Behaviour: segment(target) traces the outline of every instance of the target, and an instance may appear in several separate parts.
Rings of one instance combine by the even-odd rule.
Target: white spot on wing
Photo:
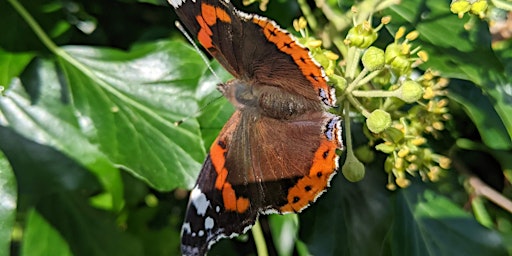
[[[182,227],[182,231],[188,234],[192,233],[191,232],[191,227],[189,222],[185,222]]]
[[[206,230],[212,229],[214,226],[214,219],[210,217],[207,217],[204,222],[204,226]]]
[[[187,0],[168,0],[169,4],[173,6],[176,9],[182,6]],[[196,3],[196,0],[192,0],[193,3]]]
[[[208,200],[207,199],[205,194],[196,186],[192,191],[190,197],[190,199],[192,203],[195,207],[197,211],[197,215],[204,216],[207,210],[210,205],[210,201]]]
[[[186,0],[168,0],[169,4],[173,6],[176,9],[180,7]]]

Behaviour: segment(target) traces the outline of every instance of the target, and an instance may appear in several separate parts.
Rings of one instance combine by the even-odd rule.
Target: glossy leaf
[[[27,53],[12,53],[4,51],[5,50],[0,49],[0,93],[7,88],[11,80],[15,77],[19,76],[33,57],[33,54]]]
[[[95,173],[110,195],[114,210],[122,206],[122,183],[120,179],[119,172],[96,146],[90,143],[79,129],[74,113],[65,95],[66,89],[59,79],[55,65],[50,61],[36,60],[24,72],[20,79],[15,79],[8,90],[4,93],[5,97],[0,97],[0,124],[5,126],[38,143],[50,146],[60,150],[85,166]],[[29,91],[29,95],[25,90]]]
[[[26,226],[24,232],[24,238],[21,249],[20,255],[25,256],[43,256],[48,255],[71,256],[73,255],[67,243],[54,227],[51,226],[36,210],[32,209],[27,214]]]
[[[271,230],[272,237],[277,251],[279,255],[283,256],[292,255],[296,245],[299,227],[298,216],[295,214],[289,214],[285,215],[273,215],[269,216],[269,223]]]
[[[74,255],[142,255],[142,248],[136,239],[121,231],[110,213],[98,210],[91,207],[86,199],[101,190],[101,188],[95,176],[74,161],[53,148],[33,142],[21,136],[8,128],[0,126],[0,146],[11,163],[17,179],[19,192],[23,197],[23,203],[18,210],[27,210],[34,206],[40,214],[66,241]],[[60,241],[51,239],[60,246]],[[52,247],[46,249],[53,251]],[[52,255],[48,253],[44,255]]]
[[[15,221],[17,205],[17,192],[16,183],[12,169],[9,163],[0,150],[0,256],[9,256],[12,229],[13,229]]]
[[[475,123],[485,144],[494,149],[507,149],[511,147],[512,142],[503,123],[493,107],[493,104],[487,96],[483,94],[481,90],[477,88],[473,84],[463,80],[455,80],[451,82],[449,98],[459,103],[464,109],[468,115]]]
[[[66,76],[66,82],[70,87],[73,103],[78,112],[81,128],[88,136],[90,140],[98,143],[101,150],[115,163],[160,190],[169,190],[178,187],[191,187],[205,155],[197,121],[189,120],[176,127],[175,122],[192,115],[197,111],[193,88],[204,69],[204,64],[191,48],[181,43],[158,42],[149,44],[139,45],[127,52],[111,49],[80,46],[65,47],[66,54],[58,61]]]
[[[393,255],[507,255],[503,242],[498,233],[482,226],[472,217],[447,199],[429,190],[420,189],[418,185],[401,191],[397,195],[394,210],[395,221],[393,223],[391,241],[402,241],[402,243],[392,243],[392,249]]]

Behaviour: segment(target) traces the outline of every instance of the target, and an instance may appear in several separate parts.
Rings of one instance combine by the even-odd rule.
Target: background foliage
[[[233,110],[214,88],[219,79],[212,76],[206,65],[172,25],[175,15],[166,2],[155,0],[68,1],[54,0],[0,1],[0,150],[0,255],[177,255],[179,251],[179,231],[187,200],[186,190],[192,187],[208,147]],[[451,79],[449,91],[451,119],[439,140],[429,140],[430,147],[452,158],[453,166],[438,183],[426,183],[414,178],[411,187],[391,192],[386,189],[387,176],[382,169],[383,155],[377,154],[375,161],[367,165],[364,181],[350,184],[341,174],[336,176],[329,191],[314,205],[299,215],[265,216],[261,221],[270,255],[405,255],[509,255],[512,251],[512,216],[503,205],[490,202],[502,195],[501,202],[510,204],[512,171],[512,53],[510,40],[492,44],[488,23],[475,19],[471,30],[463,29],[468,18],[460,19],[449,11],[449,2],[441,0],[409,0],[375,15],[392,15],[392,22],[387,28],[391,31],[402,25],[420,32],[419,44],[431,55],[428,65]],[[301,14],[297,2],[271,0],[265,14],[286,28]],[[254,241],[249,234],[239,239],[224,240],[214,247],[210,255],[232,255],[254,254]],[[353,123],[352,135],[356,144],[366,143],[361,124]],[[335,12],[346,12],[353,2],[327,1]],[[377,44],[387,44],[391,38],[384,30]],[[13,7],[20,3],[34,20]],[[214,63],[214,68],[224,80],[229,76]],[[236,2],[240,9],[262,13],[254,6],[244,7]],[[41,26],[41,31],[34,32],[29,24]],[[173,123],[187,117],[179,127]],[[497,192],[497,197],[481,190]]]

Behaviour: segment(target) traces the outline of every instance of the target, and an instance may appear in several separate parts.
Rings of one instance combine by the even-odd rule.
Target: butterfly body
[[[326,110],[335,105],[334,91],[328,84],[322,68],[313,60],[307,49],[298,44],[289,33],[281,29],[273,22],[259,16],[238,11],[227,1],[212,1],[168,0],[190,32],[198,37],[199,41],[235,78],[217,87],[235,107],[235,112],[227,122],[212,145],[190,197],[182,233],[182,254],[187,255],[204,255],[212,244],[222,237],[232,237],[246,232],[253,225],[259,214],[300,212],[318,198],[325,190],[338,167],[338,150],[342,148],[340,118]]]

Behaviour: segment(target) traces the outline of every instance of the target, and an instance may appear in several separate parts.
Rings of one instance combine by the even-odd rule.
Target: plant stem
[[[253,238],[254,238],[258,256],[268,256],[268,251],[265,240],[259,220],[256,220],[256,221],[251,231],[252,231]]]
[[[385,98],[392,97],[399,97],[400,95],[400,89],[392,91],[374,90],[368,91],[358,90],[352,91],[352,95],[356,96],[357,97],[376,98],[377,97]]]
[[[40,39],[45,46],[52,52],[57,55],[59,55],[60,50],[59,48],[50,38],[39,25],[26,9],[16,0],[8,0],[9,2],[17,12],[18,12],[31,28],[34,32]]]
[[[347,67],[346,72],[346,76],[351,79],[354,79],[355,77],[356,72],[359,65],[359,61],[361,56],[362,50],[356,47],[350,46],[348,52]]]
[[[349,85],[346,91],[349,93],[351,92],[358,87],[359,83],[366,75],[369,72],[368,69],[364,68],[358,75]]]
[[[346,94],[346,98],[352,105],[355,108],[360,111],[363,116],[368,117],[369,117],[370,113],[369,111],[365,109],[363,105],[356,99],[351,95],[353,94]]]
[[[360,80],[356,86],[356,88],[358,88],[363,85],[367,83],[372,79],[381,73],[382,70],[375,70]]]
[[[350,103],[349,101],[345,101],[344,104],[344,127],[346,136],[345,137],[347,152],[351,152],[352,150],[352,141],[351,134],[350,115]]]

